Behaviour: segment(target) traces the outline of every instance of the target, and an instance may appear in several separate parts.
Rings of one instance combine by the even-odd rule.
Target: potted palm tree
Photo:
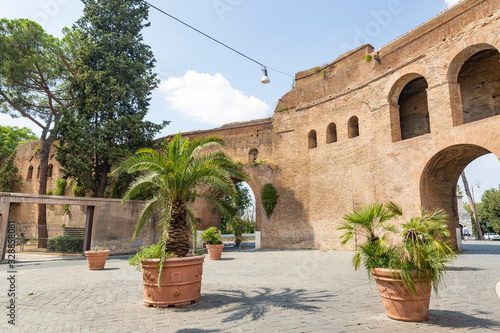
[[[137,254],[137,260],[142,268],[144,289],[144,301],[146,305],[158,307],[177,306],[191,304],[200,300],[201,280],[204,256],[187,256],[189,249],[189,229],[195,233],[195,215],[189,204],[198,198],[207,201],[219,211],[224,218],[231,219],[232,212],[227,200],[223,200],[224,193],[232,198],[236,197],[237,193],[232,179],[245,179],[241,163],[234,162],[223,152],[216,149],[224,144],[219,137],[198,138],[190,141],[179,133],[170,142],[164,141],[160,151],[149,148],[143,148],[127,158],[113,171],[114,174],[139,172],[140,174],[130,185],[122,200],[124,201],[139,193],[149,193],[133,234],[132,241],[138,236],[147,220],[155,213],[160,214],[157,229],[160,241],[151,248],[145,248]],[[164,270],[168,271],[165,276]]]
[[[110,251],[105,249],[106,245],[106,241],[103,246],[102,250],[98,248],[100,247],[95,246],[93,250],[87,251],[84,252],[86,257],[89,269],[90,270],[100,270],[104,269],[105,264]]]
[[[397,231],[396,227],[389,222],[397,217],[403,217],[402,209],[396,204],[390,202],[385,205],[377,203],[364,206],[344,216],[344,224],[338,229],[346,231],[341,237],[343,245],[359,237],[360,241],[352,261],[356,271],[362,263],[376,282],[381,295],[389,318],[404,321],[422,321],[428,319],[429,303],[432,286],[437,295],[439,285],[443,282],[443,275],[446,271],[445,264],[455,256],[455,250],[448,241],[447,216],[442,210],[434,210],[430,212],[422,208],[420,216],[411,217],[401,224],[402,229],[400,243],[392,246],[388,239],[388,234]]]
[[[201,235],[201,239],[206,245],[210,260],[217,260],[221,259],[222,249],[223,251],[224,245],[220,234],[216,227],[210,227],[204,231]]]

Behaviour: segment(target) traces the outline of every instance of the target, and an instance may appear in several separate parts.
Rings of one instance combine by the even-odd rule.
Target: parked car
[[[484,239],[487,240],[495,240],[500,241],[500,236],[498,234],[492,233],[485,233],[484,235]]]

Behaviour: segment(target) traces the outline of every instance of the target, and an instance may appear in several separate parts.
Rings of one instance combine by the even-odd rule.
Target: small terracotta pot
[[[206,247],[207,248],[210,260],[217,260],[221,259],[221,255],[224,247],[224,244],[212,245],[207,244]]]
[[[389,318],[397,320],[415,322],[428,320],[429,304],[432,285],[430,279],[420,278],[415,278],[415,287],[417,292],[416,296],[412,295],[404,285],[399,270],[392,270],[379,268],[371,269],[372,276],[375,280]]]
[[[89,270],[102,270],[104,267],[108,256],[110,252],[110,250],[101,250],[97,251],[85,251],[85,255],[87,259]]]
[[[143,277],[144,305],[151,307],[158,307],[162,308],[170,306],[174,306],[178,307],[197,303],[201,297],[201,285],[203,269],[203,265],[205,254],[200,256],[194,256],[179,258],[168,259],[164,261],[162,274],[161,289],[158,288],[158,265],[159,259],[151,259],[141,262]]]

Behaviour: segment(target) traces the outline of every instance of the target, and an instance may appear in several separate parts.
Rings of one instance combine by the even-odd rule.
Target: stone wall
[[[500,119],[498,104],[500,81],[498,67],[500,44],[500,3],[496,0],[465,0],[377,50],[365,45],[344,54],[330,64],[296,73],[296,88],[279,99],[272,118],[226,125],[212,130],[183,133],[191,138],[207,135],[220,135],[225,141],[224,151],[244,164],[249,176],[248,182],[257,198],[257,230],[262,231],[262,246],[269,248],[341,248],[338,228],[344,214],[365,203],[392,200],[402,205],[407,216],[418,213],[420,206],[445,209],[450,217],[449,228],[453,236],[458,225],[458,214],[455,188],[459,177],[466,165],[481,155],[493,153],[500,157]],[[265,183],[272,183],[279,192],[278,203],[270,219],[264,215],[259,191]],[[217,222],[210,210],[199,206],[199,217],[207,225]],[[366,63],[364,59],[370,53],[374,58]]]

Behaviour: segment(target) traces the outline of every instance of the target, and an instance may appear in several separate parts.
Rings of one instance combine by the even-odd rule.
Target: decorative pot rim
[[[89,255],[96,255],[109,254],[110,252],[110,250],[99,250],[97,251],[91,250],[84,252],[86,256]]]
[[[401,279],[401,270],[399,269],[377,268],[373,268],[369,270],[373,278],[374,277],[380,277],[394,279]],[[423,280],[431,280],[431,279],[428,275],[423,272],[418,273],[416,270],[413,270],[412,273],[414,279]]]
[[[204,258],[205,256],[203,253],[202,255],[198,255],[194,256],[192,255],[180,258],[169,258],[165,259],[165,261],[172,262],[179,262],[193,260]],[[158,263],[160,259],[161,258],[151,258],[153,259],[147,259],[140,262],[143,263],[153,262]]]

